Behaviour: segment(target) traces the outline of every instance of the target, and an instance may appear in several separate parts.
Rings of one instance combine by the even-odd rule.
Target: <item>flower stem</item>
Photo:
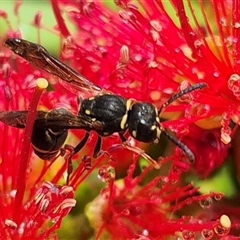
[[[19,210],[22,204],[26,187],[26,179],[27,169],[29,164],[30,158],[30,149],[32,133],[36,115],[37,115],[37,106],[40,98],[43,91],[48,85],[48,83],[46,79],[40,78],[37,81],[37,86],[34,93],[32,101],[30,102],[28,114],[24,136],[23,141],[23,145],[20,157],[20,163],[17,176],[17,188],[14,208],[13,217],[14,221],[18,224],[20,223],[21,213]]]

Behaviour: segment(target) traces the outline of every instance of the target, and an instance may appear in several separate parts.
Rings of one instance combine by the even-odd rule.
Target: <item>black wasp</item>
[[[57,76],[65,82],[70,84],[82,91],[88,91],[96,96],[82,100],[78,116],[72,114],[63,110],[56,109],[48,113],[44,113],[41,121],[38,115],[33,131],[32,142],[35,153],[41,158],[49,160],[56,156],[64,143],[67,135],[67,129],[75,128],[80,129],[85,129],[86,133],[84,137],[78,145],[74,148],[73,153],[76,153],[84,146],[88,139],[90,130],[96,131],[99,134],[97,143],[95,147],[94,154],[96,157],[100,150],[102,136],[109,136],[117,131],[124,142],[125,140],[124,133],[128,130],[131,136],[138,141],[149,143],[158,141],[162,132],[186,154],[192,163],[195,159],[194,154],[187,146],[163,128],[158,117],[164,109],[171,103],[182,96],[193,91],[206,87],[207,83],[198,83],[187,88],[175,94],[158,110],[153,104],[146,102],[140,102],[130,99],[126,99],[118,95],[114,95],[95,85],[83,76],[48,53],[46,49],[40,45],[21,39],[13,38],[5,40],[5,45],[17,54],[37,67],[42,69],[51,74]],[[19,111],[19,115],[28,113]],[[82,123],[77,125],[80,118]],[[67,117],[69,121],[65,121]]]

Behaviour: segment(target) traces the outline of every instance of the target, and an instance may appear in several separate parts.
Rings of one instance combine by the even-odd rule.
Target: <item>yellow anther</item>
[[[231,221],[228,216],[224,214],[224,216],[223,214],[220,218],[220,224],[225,228],[229,229],[231,226]]]
[[[49,85],[47,80],[44,78],[38,78],[36,81],[37,87],[41,89],[46,89],[48,86]]]

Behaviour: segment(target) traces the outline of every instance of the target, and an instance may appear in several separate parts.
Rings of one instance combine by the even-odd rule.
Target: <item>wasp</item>
[[[191,162],[194,162],[195,158],[194,154],[188,147],[172,134],[162,127],[159,116],[167,106],[177,99],[188,93],[207,87],[207,84],[203,82],[195,84],[175,94],[158,110],[154,104],[147,102],[142,102],[131,99],[127,99],[119,95],[116,95],[105,90],[95,84],[53,56],[42,46],[22,39],[14,38],[10,38],[5,41],[5,45],[15,53],[37,67],[42,69],[49,73],[58,77],[66,83],[81,91],[85,91],[95,96],[87,98],[81,100],[78,117],[68,112],[56,110],[43,114],[45,117],[40,118],[40,114],[37,118],[33,131],[32,140],[34,151],[40,158],[48,160],[55,156],[62,147],[65,141],[68,129],[74,128],[86,130],[86,134],[79,144],[74,148],[73,153],[77,153],[85,144],[89,136],[89,131],[95,131],[98,135],[98,140],[94,150],[94,156],[97,156],[101,148],[101,139],[114,133],[118,133],[122,141],[126,141],[124,134],[128,131],[131,136],[138,141],[148,143],[152,142],[157,143],[160,138],[161,133],[165,134],[171,141],[185,153]],[[74,124],[64,120],[68,116]],[[23,116],[27,112],[17,112]],[[49,124],[51,119],[53,119],[52,124]]]
[[[100,122],[96,121],[93,122],[91,118],[83,116],[77,116],[73,114],[69,111],[63,108],[59,108],[48,112],[46,111],[38,111],[34,125],[32,136],[32,140],[31,138],[34,153],[44,160],[51,160],[58,154],[60,149],[65,142],[68,134],[68,129],[82,129],[88,132],[92,130],[97,131],[101,131],[102,126]],[[18,128],[25,128],[26,126],[28,111],[2,111],[0,114],[0,121],[10,126]]]

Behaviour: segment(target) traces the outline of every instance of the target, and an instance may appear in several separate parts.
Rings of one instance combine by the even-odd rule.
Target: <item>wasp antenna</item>
[[[162,105],[158,112],[158,115],[160,115],[166,107],[176,100],[184,95],[185,95],[193,91],[198,90],[204,88],[208,86],[207,83],[205,83],[201,82],[203,83],[198,83],[188,87],[185,89],[175,94],[167,101]]]
[[[190,163],[194,163],[195,161],[195,157],[192,151],[182,142],[171,134],[164,129],[162,129],[162,133],[171,141],[178,147],[186,154],[190,161]]]

